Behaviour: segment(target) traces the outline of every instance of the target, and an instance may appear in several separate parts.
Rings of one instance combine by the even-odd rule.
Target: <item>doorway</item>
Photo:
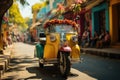
[[[95,18],[94,16],[94,22],[95,28],[94,26],[95,32],[96,30],[98,34],[101,34],[101,30],[104,31],[106,30],[106,20],[105,13],[105,9],[101,9],[103,10],[97,11],[94,13]]]
[[[100,13],[98,13],[99,19],[99,31],[101,35],[101,30],[106,31],[106,24],[105,19],[106,21],[105,14],[105,9],[104,9],[98,12]]]
[[[120,14],[119,16],[120,12],[120,3],[117,4],[113,5],[112,8],[112,13],[113,11],[112,15],[113,19],[112,17],[113,21],[112,19],[113,25],[113,35],[116,35],[112,37],[114,37],[114,42],[116,43],[120,43]]]
[[[120,14],[119,16],[120,10],[120,3],[116,5],[118,6],[115,7],[117,7],[118,19],[118,42],[120,42]]]

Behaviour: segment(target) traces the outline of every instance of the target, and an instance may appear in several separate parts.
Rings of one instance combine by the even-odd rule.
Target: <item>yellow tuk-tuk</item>
[[[70,70],[72,62],[79,62],[80,60],[80,48],[78,44],[78,35],[77,31],[78,26],[77,25],[74,21],[70,20],[63,20],[53,19],[55,20],[51,20],[47,21],[44,25],[45,33],[46,40],[45,38],[44,40],[40,38],[40,43],[36,45],[35,51],[36,55],[39,59],[39,65],[42,69],[44,66],[44,64],[58,64],[59,68],[60,71],[62,75],[66,77],[70,72]]]

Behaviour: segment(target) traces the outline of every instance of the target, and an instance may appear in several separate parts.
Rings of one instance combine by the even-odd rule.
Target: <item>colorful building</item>
[[[50,0],[49,3],[49,5],[47,5],[39,10],[38,14],[37,15],[37,21],[41,23],[41,24],[37,26],[34,30],[36,30],[31,34],[35,36],[33,37],[39,37],[39,33],[44,32],[43,27],[44,22],[52,17],[53,17],[53,15],[52,10],[56,9],[58,3],[62,2],[62,0]],[[37,23],[37,22],[36,21],[36,23]],[[36,32],[35,33],[35,31],[36,31]]]
[[[83,20],[81,29],[83,29],[85,25],[83,24],[87,22],[84,19],[85,17],[86,19],[86,11],[87,11],[89,10],[91,12],[89,16],[91,15],[91,24],[92,24],[91,26],[92,30],[91,28],[92,35],[94,35],[94,31],[97,31],[100,35],[100,30],[103,29],[105,31],[109,31],[111,36],[111,47],[120,48],[120,14],[119,16],[120,10],[120,1],[118,0],[97,0],[95,1],[93,0],[93,3],[91,0],[89,4],[89,1],[85,7],[84,6],[85,10],[86,10],[85,13],[84,14],[81,10],[81,14],[83,14],[79,16],[85,16],[80,18],[84,18],[82,19]]]
[[[101,30],[108,31],[109,31],[109,14],[108,3],[106,2],[104,2],[92,8],[92,35],[94,35],[94,31],[97,31],[100,35],[101,31]]]
[[[88,0],[86,0],[86,2],[81,5],[84,5],[80,7],[82,8],[81,11],[77,11],[80,13],[77,13],[77,14],[72,11],[72,10],[65,13],[64,16],[65,18],[70,19],[76,21],[79,26],[79,37],[81,38],[83,33],[86,27],[87,29],[89,27],[91,33],[92,31],[92,26],[91,13],[91,8],[95,6],[93,6],[94,3]],[[74,4],[74,0],[73,2],[72,0],[71,5]],[[69,4],[70,6],[70,2],[68,2]],[[68,1],[70,0],[66,0]],[[68,5],[67,7],[69,7]],[[98,4],[98,1],[97,2]],[[99,0],[99,2],[100,2],[100,1]],[[91,5],[92,5],[92,6],[91,7]]]
[[[90,33],[91,31],[91,36],[93,36],[95,31],[97,31],[98,34],[102,33],[101,32],[101,30],[108,31],[109,31],[109,3],[107,1],[103,0],[95,0],[97,1],[92,0],[90,1],[88,0],[84,5],[83,3],[84,6],[80,12],[79,16],[80,14],[80,20],[79,18],[80,22],[79,20],[80,24],[80,31],[81,31],[80,35],[82,35],[85,29],[89,27]]]
[[[110,22],[109,21],[110,25],[110,31],[112,44],[115,45],[115,46],[120,48],[120,0],[110,0],[109,10],[109,14]]]

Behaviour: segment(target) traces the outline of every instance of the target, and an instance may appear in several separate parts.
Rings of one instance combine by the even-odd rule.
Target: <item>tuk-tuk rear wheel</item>
[[[59,58],[59,68],[61,73],[63,77],[67,77],[69,75],[71,66],[70,61],[70,57],[68,52],[60,52],[59,55],[58,60]]]

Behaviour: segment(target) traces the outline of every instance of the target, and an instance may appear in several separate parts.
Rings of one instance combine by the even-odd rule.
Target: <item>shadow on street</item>
[[[45,66],[44,68],[34,67],[28,67],[27,70],[31,73],[35,73],[36,75],[37,76],[32,76],[28,78],[27,78],[24,80],[33,79],[37,78],[35,79],[49,80],[67,80],[63,78],[60,73],[58,68],[55,66]],[[72,73],[67,77],[76,77],[79,75],[75,74],[72,74]]]
[[[66,79],[62,77],[57,66],[49,65],[45,65],[44,68],[39,68],[38,62],[37,59],[29,58],[27,56],[23,58],[15,58],[11,59],[11,61],[10,66],[11,66],[7,72],[5,73],[19,72],[26,71],[31,74],[33,75],[30,75],[28,78],[28,76],[24,78],[22,77],[18,78],[19,74],[17,74],[10,76],[12,75],[5,77],[7,78],[2,79],[5,80],[17,80],[15,79],[20,80],[37,80],[35,79],[39,80],[37,79],[42,80],[66,80]],[[67,77],[75,77],[79,76],[76,74],[72,74],[72,73]],[[27,75],[28,74],[22,73],[23,74]],[[28,64],[32,64],[31,66]]]

